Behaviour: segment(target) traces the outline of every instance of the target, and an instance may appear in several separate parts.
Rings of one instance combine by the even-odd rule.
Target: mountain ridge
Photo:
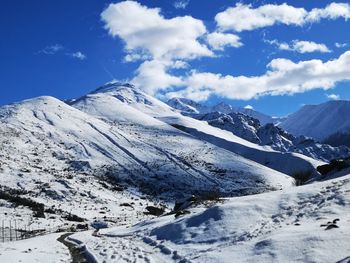
[[[166,103],[176,109],[180,110],[183,114],[187,115],[196,114],[205,114],[213,112],[218,112],[226,114],[233,113],[231,112],[237,113],[241,113],[259,120],[262,124],[273,123],[277,122],[282,118],[276,118],[257,111],[253,109],[249,109],[244,107],[236,107],[230,104],[224,103],[226,102],[221,102],[215,105],[211,106],[203,105],[192,100],[184,98],[173,98],[169,100]]]

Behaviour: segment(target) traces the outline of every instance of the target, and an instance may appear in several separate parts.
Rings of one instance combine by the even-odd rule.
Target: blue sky
[[[211,104],[222,101],[241,106],[251,105],[257,110],[275,116],[282,116],[297,110],[302,104],[316,104],[332,99],[350,99],[349,85],[350,73],[350,33],[350,3],[345,1],[251,1],[201,0],[179,1],[152,0],[144,1],[103,1],[99,0],[19,1],[1,2],[0,15],[0,53],[1,105],[40,95],[49,95],[64,99],[80,96],[113,79],[130,81],[146,91],[164,99],[174,96],[184,96]]]

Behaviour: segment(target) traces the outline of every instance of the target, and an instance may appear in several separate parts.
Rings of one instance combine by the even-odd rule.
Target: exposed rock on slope
[[[235,113],[225,114],[216,112],[202,115],[193,115],[193,117],[202,120],[206,120],[210,125],[229,131],[238,136],[251,142],[268,146],[277,151],[284,152],[294,152],[302,154],[318,160],[327,161],[334,159],[350,156],[350,148],[343,146],[337,147],[333,147],[329,145],[317,143],[313,139],[302,136],[296,137],[288,133],[281,128],[271,123],[261,126],[258,120],[255,119],[240,113]]]

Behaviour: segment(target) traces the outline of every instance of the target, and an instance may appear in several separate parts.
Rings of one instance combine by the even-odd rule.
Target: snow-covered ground
[[[30,239],[12,242],[0,243],[0,262],[9,263],[16,263],[21,262],[25,263],[46,262],[54,263],[65,262],[71,262],[71,257],[69,251],[66,246],[56,240],[63,234],[61,233],[56,234],[51,234]]]
[[[250,196],[231,198],[200,208],[190,209],[191,214],[177,218],[171,215],[140,223],[130,228],[118,227],[111,229],[101,230],[101,237],[92,237],[91,233],[85,232],[74,235],[73,238],[82,241],[99,262],[349,262],[350,256],[350,175],[337,179],[303,186],[282,191],[273,192]]]

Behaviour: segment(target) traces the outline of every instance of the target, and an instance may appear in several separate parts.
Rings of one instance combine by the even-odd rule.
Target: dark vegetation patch
[[[160,216],[165,213],[165,208],[163,207],[147,206],[146,209],[147,211],[144,212],[144,214],[149,215]]]
[[[312,175],[312,172],[310,171],[298,171],[293,173],[292,176],[295,180],[295,185],[298,186],[304,185],[307,181],[311,179]]]
[[[187,198],[182,200],[176,201],[173,209],[169,214],[174,214],[176,218],[177,217],[185,215],[191,213],[187,209],[194,206],[203,205],[207,207],[209,207],[219,202],[223,202],[223,196],[224,196],[218,189],[214,189],[210,191],[204,191],[197,195],[193,195]]]
[[[317,167],[317,171],[322,175],[326,175],[331,172],[337,172],[347,168],[350,167],[350,158],[346,158],[348,159],[341,159],[333,160],[328,164],[322,165]]]
[[[27,197],[23,196],[24,195],[30,193],[24,190],[13,189],[5,186],[0,186],[0,199],[2,199],[12,203],[16,206],[23,206],[27,207],[33,211],[33,216],[40,218],[45,218],[45,213],[55,214],[62,215],[63,218],[69,221],[82,222],[86,220],[78,216],[56,208],[54,206],[50,208],[45,208],[44,204],[37,202]]]
[[[44,209],[44,205],[33,200],[27,197],[23,197],[19,195],[26,194],[27,194],[27,192],[22,190],[18,190],[3,186],[1,186],[0,193],[0,199],[2,199],[8,201],[12,203],[16,206],[24,206],[28,207],[33,211],[33,215],[34,217],[45,218]]]

